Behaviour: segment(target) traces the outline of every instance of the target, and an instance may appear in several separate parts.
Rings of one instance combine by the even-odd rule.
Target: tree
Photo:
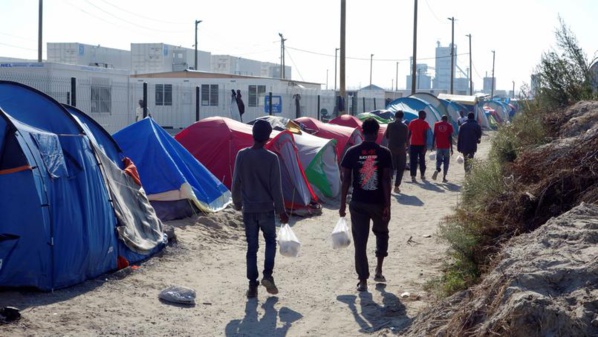
[[[576,37],[565,24],[561,17],[559,17],[560,28],[555,32],[558,50],[554,50],[543,54],[540,63],[537,68],[537,72],[538,86],[536,95],[541,105],[547,108],[555,108],[567,106],[581,100],[593,99],[595,95],[592,85],[592,75],[590,71],[590,63],[586,56],[578,44]]]

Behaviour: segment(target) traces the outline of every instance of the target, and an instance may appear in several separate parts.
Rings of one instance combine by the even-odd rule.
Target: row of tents
[[[63,288],[143,260],[160,251],[167,242],[161,222],[203,213],[218,212],[231,204],[231,187],[236,155],[240,149],[253,145],[251,122],[245,123],[224,117],[211,117],[198,121],[172,136],[149,116],[111,135],[85,113],[72,106],[61,104],[42,92],[15,82],[0,81],[0,211],[3,215],[0,221],[0,287],[32,287],[44,290]],[[326,123],[306,116],[293,120],[270,116],[260,117],[271,123],[274,130],[266,147],[279,156],[285,205],[290,212],[300,215],[321,214],[321,203],[338,201],[341,187],[340,160],[348,148],[363,141],[362,122],[367,116],[342,115]],[[444,114],[454,117],[464,107],[453,101],[418,95],[393,101],[378,118],[387,118],[399,109],[404,110],[407,122],[417,117],[417,110],[428,111],[428,122],[432,125]],[[384,145],[386,125],[382,120],[377,142]]]
[[[218,212],[232,203],[230,190],[236,155],[239,150],[252,144],[251,122],[246,124],[224,117],[211,117],[192,124],[173,137],[149,116],[111,135],[90,117],[75,107],[60,103],[36,89],[11,81],[0,81],[0,211],[3,215],[0,221],[0,287],[31,287],[46,291],[67,287],[146,259],[161,250],[167,243],[162,221],[186,217],[199,212]],[[340,176],[339,163],[346,149],[363,141],[360,119],[340,118],[336,123],[325,123],[306,117],[294,121],[265,117],[276,127],[266,147],[280,156],[285,204],[292,213],[303,215],[320,214],[322,202],[338,200],[340,192]]]
[[[489,130],[494,129],[503,124],[509,123],[519,109],[519,107],[516,100],[498,98],[488,99],[484,96],[451,95],[445,94],[440,94],[436,97],[431,93],[415,93],[407,97],[402,97],[389,102],[385,109],[361,113],[356,116],[360,120],[370,117],[374,118],[382,124],[388,124],[394,120],[394,113],[399,110],[404,111],[404,121],[407,123],[414,119],[418,118],[418,111],[426,111],[426,120],[431,127],[445,115],[449,117],[449,120],[453,125],[455,136],[458,130],[457,125],[461,110],[466,116],[469,112],[473,112],[478,123],[484,128]]]

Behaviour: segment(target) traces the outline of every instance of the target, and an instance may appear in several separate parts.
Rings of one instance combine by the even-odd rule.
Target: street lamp
[[[374,54],[371,54],[370,67],[370,88],[371,90],[372,82],[372,70],[373,58]]]
[[[396,64],[396,68],[395,81],[395,91],[398,91],[398,71],[399,63],[397,60]]]
[[[452,22],[452,26],[451,45],[451,69],[450,88],[450,94],[453,94],[454,70],[454,21],[455,21],[454,17],[447,18]]]
[[[494,74],[495,66],[495,52],[496,51],[492,50],[493,55],[493,59],[492,76],[491,92],[491,96],[490,99],[492,99],[494,94],[495,80]]]
[[[337,86],[337,52],[338,52],[340,48],[335,48],[335,70],[334,89],[334,90],[336,94]]]
[[[473,69],[472,68],[472,62],[471,43],[471,34],[470,34],[465,35],[469,38],[469,77],[470,91],[470,95],[473,95],[473,90],[472,73]]]
[[[415,94],[416,76],[417,53],[417,21],[418,5],[418,1],[414,0],[414,18],[413,41],[413,46],[412,65],[412,69],[411,74],[412,72],[411,94]]]
[[[197,30],[198,24],[202,22],[202,20],[195,20],[195,46],[194,44],[195,50],[195,55],[194,70],[198,70],[197,50],[198,49],[197,46],[198,42],[197,41]]]
[[[281,78],[284,79],[285,79],[285,51],[284,42],[287,40],[283,38],[283,34],[279,33],[277,34],[280,36],[281,42]]]

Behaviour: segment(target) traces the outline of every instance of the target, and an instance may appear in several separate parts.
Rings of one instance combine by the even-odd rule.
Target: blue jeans
[[[257,264],[257,253],[259,249],[259,232],[261,228],[265,242],[265,257],[263,274],[263,278],[270,278],[272,277],[276,253],[276,234],[275,215],[273,210],[268,212],[254,213],[243,213],[243,221],[245,226],[245,230],[247,245],[246,261],[247,267],[247,276],[250,285],[259,285],[259,276]]]
[[[446,176],[448,171],[450,159],[450,149],[437,149],[436,152],[436,170],[440,172],[441,166],[442,164],[443,166],[443,175]]]

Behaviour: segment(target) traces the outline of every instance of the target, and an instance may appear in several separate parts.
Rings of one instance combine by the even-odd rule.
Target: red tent
[[[252,126],[224,117],[208,117],[191,125],[175,135],[175,139],[181,143],[187,150],[230,189],[232,184],[232,178],[236,156],[238,151],[253,144]],[[314,210],[319,209],[318,200],[305,176],[304,170],[299,160],[297,149],[292,133],[288,131],[284,131],[274,134],[265,147],[278,155],[281,165],[281,173],[283,188],[283,195],[286,207],[296,213],[307,210],[309,214],[314,214]]]
[[[345,126],[353,128],[357,128],[361,131],[363,130],[361,129],[362,121],[358,118],[351,115],[344,114],[333,119],[328,123]],[[380,127],[377,138],[376,143],[384,145],[386,144],[386,138],[385,140],[384,135],[386,128],[386,124],[380,124]]]
[[[354,145],[361,143],[363,140],[363,136],[360,128],[348,127],[335,124],[324,123],[316,119],[309,117],[301,117],[294,120],[297,123],[301,124],[303,128],[303,131],[322,138],[331,139],[336,139],[337,141],[336,145],[337,157],[339,163],[348,148]]]

